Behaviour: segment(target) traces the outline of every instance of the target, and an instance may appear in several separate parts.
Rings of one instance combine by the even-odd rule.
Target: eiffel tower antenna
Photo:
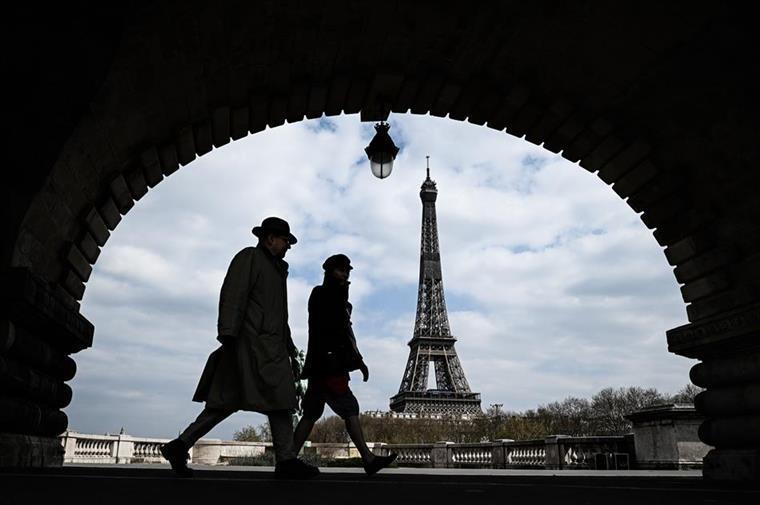
[[[390,407],[392,411],[457,416],[482,414],[480,395],[471,391],[454,346],[456,339],[451,334],[444,296],[435,204],[438,193],[436,183],[430,179],[429,156],[427,156],[427,177],[421,186],[420,195],[423,206],[420,257],[420,268],[416,317],[413,336],[409,343],[410,353],[398,393],[390,399]],[[430,366],[434,367],[435,389],[427,389]]]

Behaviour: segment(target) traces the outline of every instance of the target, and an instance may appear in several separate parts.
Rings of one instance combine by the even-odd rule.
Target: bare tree
[[[517,440],[535,439],[558,434],[575,436],[594,435],[620,435],[630,432],[632,426],[625,416],[637,410],[660,403],[689,403],[702,389],[688,383],[673,396],[663,395],[654,388],[631,387],[623,388],[604,388],[589,400],[584,398],[568,397],[563,400],[541,405],[535,410],[520,412],[505,411],[502,404],[492,404],[482,416],[470,419],[445,418],[441,419],[422,418],[408,419],[362,416],[362,423],[367,440],[390,443],[429,443],[443,440],[455,442],[478,442],[505,438]],[[320,419],[315,425],[310,437],[311,442],[348,442],[343,422],[337,415]],[[267,424],[256,427],[246,427],[235,434],[236,440],[271,440]]]
[[[593,432],[598,435],[621,435],[629,432],[632,426],[625,416],[633,412],[658,403],[663,403],[667,400],[654,388],[631,387],[614,389],[607,387],[592,397],[591,407]]]
[[[238,441],[263,442],[271,442],[272,439],[271,435],[271,431],[268,423],[265,423],[258,426],[245,426],[234,433],[233,440]]]
[[[693,384],[687,384],[674,395],[670,399],[670,403],[694,404],[695,396],[705,390]]]
[[[591,421],[592,415],[592,410],[590,402],[586,399],[573,397],[569,397],[562,401],[550,403],[537,409],[537,415],[541,418],[545,419],[547,426],[552,434],[562,434],[578,436],[590,434],[593,429]]]

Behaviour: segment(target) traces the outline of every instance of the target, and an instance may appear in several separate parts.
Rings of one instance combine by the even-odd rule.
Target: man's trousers
[[[266,412],[269,420],[276,462],[284,461],[296,457],[293,450],[293,426],[291,413],[287,410]],[[235,412],[231,410],[213,409],[206,407],[198,416],[182,433],[178,438],[189,448],[221,422]]]

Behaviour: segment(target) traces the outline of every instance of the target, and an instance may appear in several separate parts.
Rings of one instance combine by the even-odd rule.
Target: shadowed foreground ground
[[[191,504],[264,503],[268,502],[342,505],[433,504],[439,505],[479,503],[488,504],[526,503],[537,504],[643,504],[647,505],[706,504],[722,505],[760,503],[760,488],[748,486],[723,486],[703,481],[698,472],[600,472],[558,471],[389,469],[369,479],[358,469],[323,469],[322,476],[310,481],[290,481],[274,480],[271,467],[196,467],[196,477],[188,480],[173,478],[166,465],[127,466],[85,465],[52,469],[0,469],[0,505],[109,504]]]

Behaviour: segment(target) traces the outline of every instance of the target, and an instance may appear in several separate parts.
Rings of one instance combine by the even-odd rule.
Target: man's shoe
[[[369,464],[365,464],[364,468],[367,475],[372,475],[376,473],[380,470],[388,466],[395,461],[397,457],[397,453],[392,453],[386,456],[375,456],[373,460]]]
[[[319,469],[315,466],[308,463],[298,458],[294,458],[276,463],[275,470],[275,477],[279,479],[307,479],[312,478],[320,474]]]
[[[168,460],[171,465],[171,467],[177,476],[187,478],[193,476],[193,470],[187,467],[187,461],[189,458],[188,449],[180,439],[175,439],[160,447],[160,451],[163,457]]]

